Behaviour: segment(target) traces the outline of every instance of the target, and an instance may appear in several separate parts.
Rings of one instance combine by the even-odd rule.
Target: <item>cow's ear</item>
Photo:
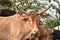
[[[30,19],[29,18],[25,18],[22,20],[26,21]]]

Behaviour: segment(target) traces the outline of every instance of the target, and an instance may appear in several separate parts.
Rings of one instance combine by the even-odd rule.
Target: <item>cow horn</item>
[[[29,14],[25,11],[21,9],[16,6],[18,10],[19,13],[22,13],[27,15]]]
[[[41,11],[37,12],[38,16],[39,15],[43,13],[48,10],[51,6],[49,6],[49,7]]]

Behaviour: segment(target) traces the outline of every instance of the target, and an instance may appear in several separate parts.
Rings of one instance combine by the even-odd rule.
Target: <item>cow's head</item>
[[[25,14],[26,14],[27,17],[23,18],[24,22],[25,20],[27,24],[26,23],[27,27],[29,24],[32,30],[33,35],[34,34],[38,31],[37,22],[39,15],[43,13],[49,9],[50,7],[47,8],[39,12],[33,13],[28,13],[25,11],[21,9],[17,8],[18,9],[20,13]]]

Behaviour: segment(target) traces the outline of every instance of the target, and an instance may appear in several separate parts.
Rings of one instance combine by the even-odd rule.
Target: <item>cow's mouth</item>
[[[39,36],[37,34],[33,34],[28,38],[25,40],[33,40],[37,37]]]

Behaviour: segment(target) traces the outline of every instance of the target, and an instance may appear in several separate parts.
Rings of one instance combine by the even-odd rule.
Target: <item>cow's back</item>
[[[19,20],[18,15],[10,16],[10,17],[0,17],[0,40],[16,40],[15,38],[16,38],[16,33],[18,33],[18,30],[19,30],[19,22],[21,21]],[[18,25],[17,24],[18,24]],[[16,26],[17,25],[17,26]],[[18,29],[18,30],[17,30]]]

